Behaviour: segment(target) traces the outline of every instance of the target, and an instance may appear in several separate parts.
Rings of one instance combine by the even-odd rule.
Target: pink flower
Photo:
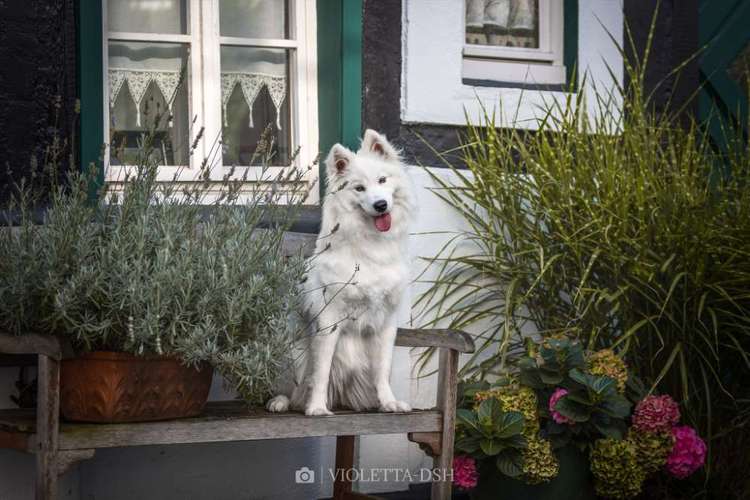
[[[467,455],[459,455],[454,457],[453,462],[453,483],[460,488],[467,490],[476,487],[478,480],[478,474],[474,458]]]
[[[672,429],[672,432],[675,442],[666,464],[667,470],[674,476],[680,479],[684,479],[703,466],[705,462],[707,448],[705,443],[698,435],[694,429],[688,426],[677,426]]]
[[[640,431],[652,432],[669,431],[673,426],[677,424],[680,418],[680,413],[678,404],[668,395],[661,396],[648,396],[639,402],[636,407],[632,419],[633,426]]]
[[[548,406],[553,420],[559,424],[574,424],[574,421],[566,417],[561,414],[555,409],[558,402],[561,398],[568,394],[567,390],[563,388],[557,388],[550,397]]]

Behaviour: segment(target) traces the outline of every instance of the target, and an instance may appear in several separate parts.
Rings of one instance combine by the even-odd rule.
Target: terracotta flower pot
[[[185,366],[176,358],[168,356],[141,357],[119,352],[97,351],[74,358],[63,360],[61,372],[61,412],[65,420],[106,423],[163,420],[197,415],[202,411],[208,396],[213,374],[212,368],[207,364],[198,369]]]

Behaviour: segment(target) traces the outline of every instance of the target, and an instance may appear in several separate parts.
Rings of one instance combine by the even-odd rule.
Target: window
[[[463,52],[462,77],[467,84],[484,82],[511,83],[520,83],[536,86],[560,85],[566,82],[566,71],[563,61],[563,37],[564,25],[563,4],[562,0],[466,0],[465,23],[465,43]]]
[[[233,166],[237,177],[260,167],[262,159],[254,153],[262,136],[273,142],[271,165],[278,169],[294,164],[310,165],[316,156],[318,143],[317,118],[315,0],[103,0],[105,97],[105,138],[109,137],[109,180],[121,178],[122,169],[131,164],[140,138],[147,127],[156,127],[155,147],[160,165],[159,178],[163,180],[188,180],[194,178],[204,157],[215,166],[212,176],[219,180]],[[191,144],[200,127],[204,127],[204,138],[190,155]]]

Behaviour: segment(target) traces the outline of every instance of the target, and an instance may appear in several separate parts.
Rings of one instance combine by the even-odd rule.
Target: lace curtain
[[[110,65],[108,73],[110,108],[114,106],[123,88],[127,89],[136,107],[136,124],[141,127],[141,104],[148,88],[152,83],[157,86],[172,113],[172,104],[180,82],[182,60],[181,56],[169,57],[169,50],[154,46],[143,49],[138,49],[127,43],[120,43],[122,55],[110,55]],[[226,126],[228,102],[235,88],[239,85],[250,112],[249,117],[249,127],[253,128],[252,111],[255,101],[263,87],[267,88],[277,112],[276,126],[281,129],[281,108],[287,93],[286,61],[273,51],[242,51],[225,49],[222,53],[221,87],[222,91],[222,107]]]
[[[538,0],[466,0],[466,43],[473,44],[535,48],[539,48],[538,25]]]
[[[110,108],[113,108],[122,90],[126,88],[135,105],[137,126],[141,127],[141,105],[147,90],[152,83],[157,86],[169,108],[171,114],[174,100],[180,81],[184,57],[182,47],[174,45],[162,46],[155,44],[146,45],[135,42],[120,42],[110,45],[108,76],[109,86],[109,98]]]
[[[285,51],[256,49],[248,50],[242,47],[232,47],[226,46],[221,48],[221,73],[222,107],[225,127],[228,126],[227,119],[227,106],[235,88],[239,86],[245,101],[249,109],[249,127],[253,129],[253,106],[261,90],[266,87],[276,110],[276,128],[281,131],[281,108],[287,93],[287,72],[286,55]]]

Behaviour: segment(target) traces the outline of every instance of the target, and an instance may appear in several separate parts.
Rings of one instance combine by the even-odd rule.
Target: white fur
[[[306,310],[311,319],[311,328],[304,360],[300,367],[301,381],[293,390],[290,399],[283,395],[272,398],[267,405],[268,411],[304,410],[306,415],[329,415],[332,408],[344,407],[356,410],[375,409],[388,412],[410,411],[410,405],[395,398],[390,385],[391,362],[397,326],[397,310],[409,277],[407,243],[409,225],[416,209],[413,188],[396,151],[382,135],[368,129],[357,154],[338,144],[333,146],[326,160],[328,186],[322,209],[322,223],[304,289]],[[381,232],[376,229],[373,217],[380,215],[373,205],[381,200],[387,203],[386,213],[392,214],[390,231]]]

